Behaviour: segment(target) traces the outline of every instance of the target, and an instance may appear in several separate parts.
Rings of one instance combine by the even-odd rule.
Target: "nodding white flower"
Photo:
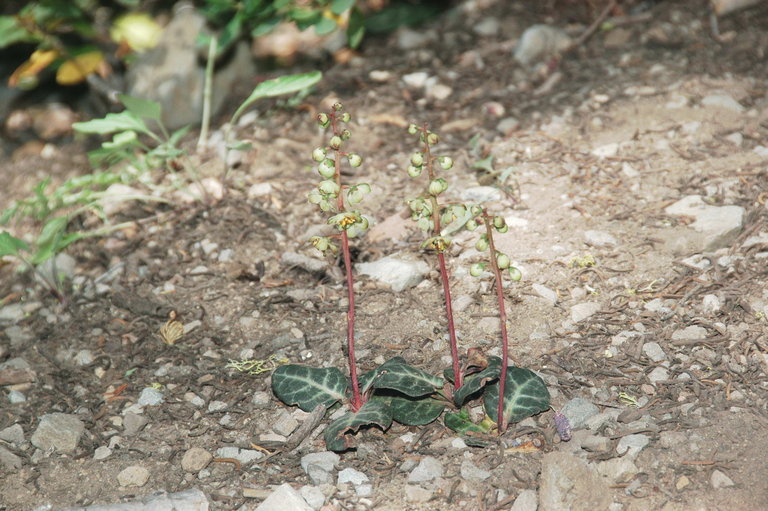
[[[318,186],[318,190],[322,193],[329,195],[337,195],[340,190],[339,185],[335,181],[328,179],[329,180],[324,180],[320,182]]]
[[[335,162],[331,159],[326,158],[320,162],[317,169],[319,174],[324,178],[329,179],[335,176]]]
[[[439,137],[437,134],[430,132],[427,136],[427,143],[430,145],[434,145],[438,143],[439,141]]]
[[[349,163],[351,167],[358,167],[362,164],[362,160],[361,156],[355,153],[352,153],[348,155],[347,154],[347,158]]]
[[[446,180],[442,178],[436,178],[431,181],[429,185],[428,190],[431,195],[436,196],[442,193],[448,188],[448,184]]]
[[[335,135],[330,139],[329,144],[332,149],[337,150],[342,146],[342,141],[341,137]]]
[[[324,148],[318,147],[313,150],[312,157],[314,161],[318,162],[322,162],[326,157],[326,149]]]
[[[346,112],[342,114],[340,118],[341,122],[347,123],[350,122],[351,118],[351,115],[347,112]]]
[[[411,159],[410,160],[412,165],[417,167],[421,167],[422,166],[424,162],[424,158],[422,153],[420,152],[416,152],[411,155]]]
[[[478,240],[475,245],[476,250],[480,251],[481,252],[487,250],[489,245],[488,242],[486,235],[482,235]]]
[[[321,127],[325,128],[329,125],[330,121],[330,120],[329,116],[325,113],[321,113],[317,115],[317,119],[318,123]]]
[[[485,270],[485,263],[475,263],[470,266],[470,275],[474,277],[478,277],[482,275]]]
[[[513,266],[509,267],[510,278],[511,280],[516,282],[521,280],[522,279],[522,275],[521,271],[517,268]]]
[[[510,266],[511,262],[509,258],[506,254],[500,253],[497,256],[497,263],[498,267],[502,270],[506,269]]]
[[[410,177],[415,178],[420,176],[422,172],[422,167],[420,166],[416,166],[410,165],[407,169],[408,174]]]
[[[452,168],[454,163],[452,158],[446,156],[443,156],[439,157],[438,162],[442,170],[448,170]]]
[[[409,125],[408,129],[408,133],[412,135],[414,135],[418,133],[419,129],[419,127],[413,123]]]

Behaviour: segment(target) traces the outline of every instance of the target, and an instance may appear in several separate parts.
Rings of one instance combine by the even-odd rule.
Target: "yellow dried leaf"
[[[8,81],[9,87],[15,87],[19,85],[24,85],[25,82],[33,81],[36,76],[44,69],[50,65],[59,55],[58,50],[36,50],[30,57],[13,72]]]
[[[65,61],[57,70],[56,79],[57,83],[64,85],[71,85],[79,83],[85,80],[88,75],[98,70],[104,60],[104,56],[100,51],[96,50],[79,55],[73,59]]]
[[[155,47],[158,43],[162,34],[162,27],[151,17],[145,13],[129,13],[117,19],[110,31],[110,37],[117,43],[125,43],[132,49],[137,52],[141,52]]]

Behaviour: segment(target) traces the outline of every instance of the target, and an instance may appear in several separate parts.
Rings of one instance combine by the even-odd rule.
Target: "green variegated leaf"
[[[395,357],[384,364],[377,369],[377,374],[372,384],[373,388],[395,390],[411,397],[418,397],[433,393],[442,386],[442,380],[438,377],[421,370],[408,365],[399,357]]]
[[[380,369],[389,367],[390,365],[405,364],[405,360],[401,357],[393,357],[377,368],[360,375],[358,382],[362,393],[366,392],[373,384],[376,379],[379,375]]]
[[[457,413],[446,413],[444,420],[446,427],[463,435],[469,432],[482,433],[488,433],[490,430],[487,424],[483,423],[477,424],[473,423],[470,418],[469,413],[466,409],[462,409]]]
[[[329,406],[344,398],[348,385],[347,380],[343,373],[335,367],[325,368],[315,368],[292,364],[278,367],[272,374],[272,385],[273,393],[283,402],[290,405],[298,405],[302,410],[310,412],[319,404]]]
[[[549,409],[550,405],[550,395],[544,382],[537,374],[530,370],[518,367],[508,367],[504,396],[504,414],[507,424],[516,423],[526,418]],[[484,407],[486,412],[492,420],[498,423],[498,415],[499,385],[498,381],[488,387],[484,397]]]
[[[479,392],[490,382],[498,378],[501,372],[501,359],[497,357],[490,357],[488,367],[477,373],[471,374],[465,377],[462,386],[454,392],[454,403],[459,407],[463,406],[467,399]]]
[[[357,412],[350,412],[338,419],[328,425],[324,432],[324,438],[328,449],[334,451],[342,451],[352,447],[352,442],[350,437],[346,435],[349,432],[355,433],[362,426],[376,424],[384,430],[388,429],[392,422],[392,417],[390,408],[385,402],[377,400],[370,400],[363,405]]]
[[[393,419],[401,424],[412,425],[422,425],[430,423],[439,417],[445,407],[445,402],[429,398],[416,399],[405,397],[395,396],[390,399],[390,406]]]

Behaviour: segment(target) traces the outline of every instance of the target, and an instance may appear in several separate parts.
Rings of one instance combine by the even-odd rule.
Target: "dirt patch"
[[[491,448],[464,448],[442,424],[360,433],[356,450],[342,454],[339,467],[364,471],[374,488],[371,496],[359,496],[350,485],[315,485],[299,464],[303,454],[325,450],[317,435],[297,452],[281,452],[281,440],[271,428],[288,414],[302,423],[306,416],[262,395],[270,392],[268,373],[251,376],[227,367],[227,360],[285,358],[318,366],[343,365],[345,295],[335,263],[314,274],[281,259],[286,251],[314,255],[305,242],[323,221],[304,197],[313,184],[309,155],[321,139],[305,112],[279,110],[240,130],[256,146],[234,173],[230,196],[217,204],[136,209],[123,215],[154,215],[153,220],[104,238],[73,244],[80,286],[62,306],[9,265],[0,268],[3,306],[23,305],[25,312],[0,336],[0,361],[21,357],[36,374],[36,382],[3,389],[0,430],[20,424],[24,438],[0,442],[19,462],[2,464],[0,508],[11,510],[118,502],[162,490],[203,489],[214,509],[253,509],[275,485],[315,486],[325,495],[326,509],[508,509],[523,490],[535,490],[541,509],[553,509],[541,479],[567,467],[550,466],[546,453],[565,453],[599,475],[594,491],[618,510],[761,509],[768,506],[768,471],[759,449],[765,446],[768,296],[766,292],[768,105],[765,86],[768,11],[762,7],[721,21],[721,30],[737,32],[729,44],[711,40],[700,2],[659,3],[648,20],[622,27],[629,39],[617,47],[601,32],[558,66],[563,78],[548,92],[533,93],[540,84],[498,44],[548,16],[558,24],[590,21],[580,11],[536,12],[518,4],[458,9],[425,31],[438,41],[404,52],[397,38],[372,40],[356,64],[331,68],[310,103],[317,108],[338,96],[355,118],[351,143],[366,159],[357,180],[371,183],[377,192],[363,206],[378,223],[396,227],[374,243],[355,242],[357,263],[397,253],[434,262],[417,248],[422,238],[402,216],[405,199],[419,192],[404,172],[412,148],[399,123],[426,120],[442,137],[438,150],[457,159],[449,189],[455,199],[483,184],[503,190],[488,206],[511,224],[498,243],[523,271],[523,282],[507,285],[515,364],[537,370],[547,381],[556,410],[581,397],[598,408],[567,444],[556,439],[550,411],[519,424]],[[441,290],[435,271],[417,286],[399,293],[361,276],[357,284],[360,365],[366,370],[395,355],[436,374],[449,365]],[[500,354],[491,283],[468,277],[476,234],[457,235],[450,260],[460,345]],[[29,443],[42,415],[55,412],[78,415],[86,427],[74,453],[46,453]],[[82,173],[82,157],[61,146],[53,161],[33,160],[2,166],[13,187],[4,202],[23,195],[28,174],[62,165],[62,176]],[[708,208],[736,207],[742,213],[735,229],[714,225],[731,210],[717,208],[710,225],[696,216],[671,213],[668,206],[697,195]],[[452,89],[443,101],[402,83],[402,76],[423,70]],[[438,459],[444,472],[428,484],[408,483],[410,469],[428,455]],[[201,471],[185,472],[180,461],[191,447],[202,447],[216,457]],[[474,160],[493,154],[495,169],[515,168],[504,184],[471,169]],[[171,309],[189,329],[173,346],[158,339]],[[136,464],[150,471],[142,487],[120,486],[117,474]],[[220,453],[227,446],[255,452],[253,461],[233,463]],[[468,29],[491,17],[500,20],[496,36],[482,36]],[[135,407],[146,388],[159,390],[164,403]],[[465,460],[490,475],[473,478]],[[390,73],[384,81],[371,80],[372,70]],[[24,401],[10,402],[10,391],[21,393]],[[596,304],[584,318],[582,305]]]

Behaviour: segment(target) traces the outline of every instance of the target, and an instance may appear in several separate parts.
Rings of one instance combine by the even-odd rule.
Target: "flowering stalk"
[[[508,364],[508,337],[506,323],[507,319],[502,284],[502,277],[499,265],[499,260],[508,267],[509,263],[508,257],[503,254],[497,255],[493,238],[494,222],[494,218],[488,215],[487,210],[483,207],[482,214],[482,218],[485,225],[487,238],[491,255],[490,260],[492,270],[495,277],[496,290],[502,339],[502,360],[501,371],[499,379],[499,397],[497,413],[498,421],[498,429],[501,434],[507,429],[506,419],[504,415],[504,400],[506,380]]]
[[[423,145],[423,152],[414,153],[411,157],[411,164],[408,169],[410,177],[417,177],[422,173],[422,169],[426,167],[429,182],[428,189],[428,205],[421,198],[410,202],[413,213],[413,218],[417,220],[422,229],[432,231],[433,236],[424,242],[424,246],[435,251],[437,255],[444,295],[454,378],[454,390],[459,389],[463,384],[463,375],[460,367],[457,341],[453,316],[449,277],[444,253],[451,241],[441,235],[441,211],[437,196],[446,190],[448,186],[445,179],[437,177],[435,170],[435,162],[439,164],[442,170],[449,170],[453,165],[451,158],[445,156],[439,157],[432,157],[431,146],[438,143],[440,137],[428,130],[428,126],[425,122],[421,128],[412,123],[409,128],[409,133],[413,135],[418,134]]]
[[[356,412],[365,404],[365,396],[361,394],[357,372],[355,352],[355,311],[354,282],[349,244],[349,238],[354,237],[363,232],[368,226],[368,221],[356,210],[351,210],[346,206],[361,202],[365,194],[370,193],[371,189],[369,185],[364,183],[348,187],[342,185],[341,176],[342,159],[346,158],[351,167],[359,167],[363,161],[359,155],[342,151],[343,143],[351,137],[351,132],[347,128],[342,129],[341,124],[349,122],[351,117],[349,113],[342,112],[343,106],[337,102],[330,113],[322,113],[318,115],[318,122],[322,128],[330,127],[333,134],[329,141],[329,147],[316,148],[313,152],[313,159],[319,163],[317,171],[324,179],[309,195],[309,201],[318,205],[322,211],[336,211],[335,215],[328,220],[328,224],[335,225],[340,234],[332,236],[341,240],[341,250],[345,268],[348,299],[347,324],[347,345],[352,393],[350,408]],[[336,252],[338,249],[329,237],[314,237],[309,241],[321,252]],[[328,158],[328,148],[334,152],[333,158]],[[346,189],[346,194],[341,193]]]

